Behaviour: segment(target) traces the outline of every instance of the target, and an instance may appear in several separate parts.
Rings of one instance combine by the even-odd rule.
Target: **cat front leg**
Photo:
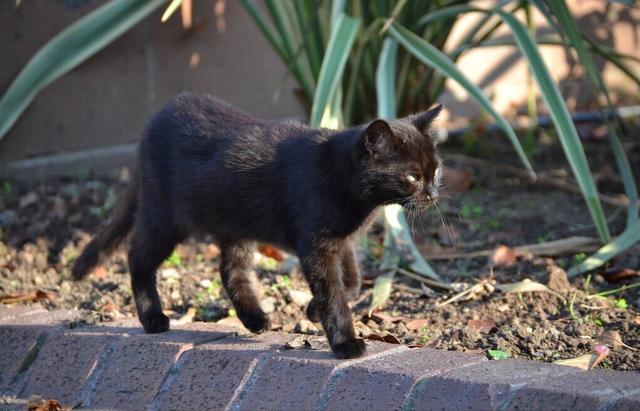
[[[363,340],[356,338],[353,324],[351,311],[348,305],[342,275],[342,254],[340,250],[344,244],[324,244],[315,246],[302,246],[298,252],[304,274],[310,286],[314,298],[309,307],[315,306],[312,313],[317,314],[322,324],[334,354],[337,358],[355,358],[363,355],[366,348]]]
[[[349,242],[344,252],[342,262],[342,270],[346,296],[348,301],[353,301],[359,296],[361,288],[361,275],[359,270],[355,245],[353,242]]]
[[[270,321],[268,317],[261,308],[256,294],[252,286],[249,274],[251,268],[255,246],[251,243],[246,242],[242,243],[236,242],[225,242],[221,244],[221,254],[220,271],[224,287],[236,311],[238,317],[246,328],[255,333],[261,333],[270,329]]]

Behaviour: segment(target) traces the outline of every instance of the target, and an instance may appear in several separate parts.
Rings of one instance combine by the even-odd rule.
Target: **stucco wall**
[[[285,68],[236,0],[224,0],[224,30],[217,24],[213,0],[193,0],[195,31],[183,33],[178,13],[166,23],[160,23],[161,9],[95,56],[42,91],[28,109],[0,143],[0,174],[6,174],[7,165],[16,161],[58,153],[73,153],[79,150],[91,150],[76,158],[72,156],[58,165],[57,171],[75,173],[79,169],[67,167],[68,159],[75,164],[79,162],[85,171],[106,171],[131,162],[132,150],[148,117],[177,93],[187,90],[214,94],[257,116],[271,118],[306,117],[305,108],[296,98],[295,83],[287,77]],[[0,90],[4,91],[33,54],[49,39],[67,25],[105,1],[101,0],[26,0],[17,8],[15,1],[0,1],[0,51]],[[470,51],[459,60],[459,67],[487,93],[500,111],[512,115],[525,107],[527,67],[515,48],[492,47]],[[570,0],[569,4],[581,27],[593,37],[623,52],[640,56],[640,7],[631,8],[598,0]],[[563,47],[543,47],[543,55],[560,84],[571,109],[588,109],[594,106],[593,98],[582,79],[585,73],[570,64],[572,60]],[[443,98],[452,116],[464,120],[478,115],[477,105],[454,84],[449,84]],[[634,102],[637,89],[629,80],[610,65],[602,65],[605,78],[614,91],[614,96],[624,102]],[[478,16],[467,15],[452,34],[447,47],[452,47]],[[537,15],[538,34],[547,33],[542,16]],[[501,38],[511,38],[508,29],[502,28],[496,34]],[[603,13],[609,13],[617,23],[608,24]],[[56,169],[48,163],[37,163],[46,166],[44,171]],[[479,1],[481,5],[490,6],[493,1]],[[639,64],[630,65],[640,73]],[[26,162],[23,168],[28,170],[32,163]]]

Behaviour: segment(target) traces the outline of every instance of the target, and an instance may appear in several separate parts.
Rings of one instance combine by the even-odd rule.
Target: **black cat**
[[[247,276],[256,242],[269,243],[297,253],[314,298],[307,309],[309,318],[321,321],[334,354],[340,358],[358,357],[366,351],[364,341],[356,338],[347,301],[359,293],[360,281],[354,245],[356,234],[368,226],[381,205],[395,203],[425,209],[437,196],[439,162],[434,142],[428,131],[429,125],[441,110],[441,106],[417,115],[390,121],[378,120],[341,131],[311,128],[294,122],[280,122],[257,119],[213,97],[181,94],[151,119],[140,142],[136,175],[111,222],[86,248],[73,267],[74,279],[83,278],[132,231],[128,259],[137,311],[146,332],[155,333],[169,330],[169,319],[163,314],[156,286],[155,270],[169,256],[176,245],[194,232],[212,234],[221,249],[220,271],[224,286],[242,323],[256,334],[270,328],[269,320],[261,308]]]

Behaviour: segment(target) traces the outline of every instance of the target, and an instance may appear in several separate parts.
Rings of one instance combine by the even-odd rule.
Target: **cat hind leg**
[[[268,317],[261,308],[256,294],[252,286],[249,272],[251,268],[255,246],[249,243],[236,243],[229,242],[221,244],[221,254],[220,271],[224,287],[237,313],[238,317],[246,328],[255,333],[261,333],[270,329],[271,324]]]

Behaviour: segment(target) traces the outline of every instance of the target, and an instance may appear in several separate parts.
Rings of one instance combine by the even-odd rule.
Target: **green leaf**
[[[380,54],[376,75],[376,88],[378,108],[378,118],[389,119],[396,117],[396,92],[395,94],[396,62],[398,44],[396,40],[392,38],[386,38],[383,44],[382,50]]]
[[[388,299],[391,293],[392,283],[395,271],[390,271],[390,272],[380,275],[376,278],[374,283],[373,290],[372,298],[369,309],[369,315],[374,311],[384,305]]]
[[[588,75],[593,85],[603,92],[606,98],[609,109],[615,112],[615,108],[607,88],[587,49],[579,30],[564,1],[547,1],[546,3],[559,23],[558,29],[563,31],[568,37],[568,45],[571,45],[576,51],[581,62],[585,68]],[[606,121],[608,129],[608,137],[623,183],[629,202],[627,213],[627,227],[632,225],[639,219],[638,200],[638,191],[635,182],[634,176],[614,125],[610,121]],[[545,7],[540,1],[536,1],[537,7],[541,9]],[[548,20],[552,23],[550,15],[546,15]]]
[[[506,119],[497,112],[489,100],[476,85],[473,84],[454,64],[448,57],[436,48],[404,27],[394,22],[390,28],[390,34],[395,38],[413,55],[419,60],[446,76],[451,78],[459,84],[488,112],[507,135],[510,140],[523,164],[531,176],[535,178],[535,173],[514,131]]]
[[[586,202],[592,218],[600,237],[603,242],[610,242],[610,235],[602,207],[599,199],[597,190],[591,174],[583,147],[569,113],[558,88],[548,71],[535,42],[525,27],[514,17],[500,10],[494,10],[500,16],[510,28],[522,53],[526,58],[548,108],[549,114],[558,132],[561,143]]]
[[[165,3],[165,0],[113,0],[101,6],[67,27],[48,42],[33,56],[9,87],[0,100],[0,141],[35,97],[40,90],[77,66],[102,49]]]
[[[359,20],[350,17],[342,13],[338,18],[335,25],[332,30],[328,45],[323,59],[311,112],[311,116],[310,123],[314,128],[319,126],[329,103],[334,97],[337,89],[340,84],[346,63],[358,29],[360,25]]]
[[[505,352],[501,350],[488,350],[487,353],[490,359],[495,360],[503,360],[508,358],[509,357],[508,353]]]
[[[595,253],[584,260],[583,262],[567,271],[567,276],[570,278],[582,273],[598,268],[617,255],[625,251],[640,241],[640,221],[636,221],[633,225],[627,228],[618,238],[602,247]]]
[[[432,268],[423,257],[413,241],[402,207],[396,204],[384,207],[384,215],[386,224],[386,228],[391,234],[395,242],[396,252],[402,255],[410,255],[413,260],[409,265],[412,271],[438,281],[442,281],[440,277]]]

